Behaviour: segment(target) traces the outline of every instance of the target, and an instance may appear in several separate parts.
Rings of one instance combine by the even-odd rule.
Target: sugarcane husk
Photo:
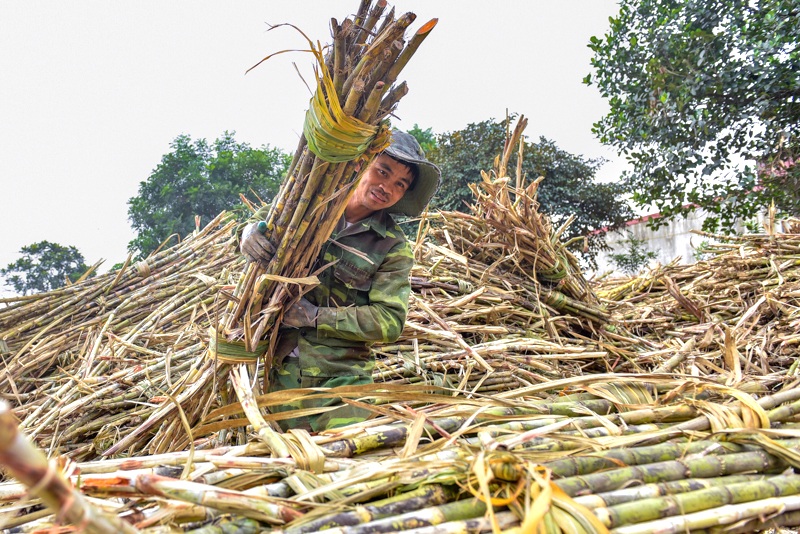
[[[249,388],[249,376],[246,364],[239,364],[231,369],[230,378],[242,406],[248,418],[248,420],[259,437],[270,449],[274,457],[279,458],[284,458],[290,456],[289,450],[286,444],[277,432],[270,427],[261,414]]]

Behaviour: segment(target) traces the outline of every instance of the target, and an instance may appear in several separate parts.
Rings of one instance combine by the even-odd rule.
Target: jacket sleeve
[[[318,313],[316,335],[320,338],[337,338],[354,341],[375,342],[393,342],[399,338],[403,330],[408,310],[408,301],[411,289],[409,277],[413,262],[413,253],[409,243],[404,240],[390,250],[374,275],[369,291],[369,304],[360,306],[336,307],[321,307]]]

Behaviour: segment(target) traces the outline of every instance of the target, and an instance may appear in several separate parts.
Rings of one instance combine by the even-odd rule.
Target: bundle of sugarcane
[[[800,467],[800,439],[794,438],[795,414],[800,413],[800,390],[792,386],[757,399],[758,384],[748,383],[737,389],[690,377],[596,375],[570,378],[492,396],[457,398],[442,396],[430,387],[372,388],[373,397],[384,399],[378,419],[309,437],[295,458],[267,458],[269,448],[257,443],[220,449],[184,451],[154,456],[87,462],[64,468],[86,497],[152,533],[162,524],[188,531],[214,520],[224,528],[264,529],[270,526],[283,532],[371,532],[398,531],[447,532],[504,530],[526,532],[542,527],[548,531],[625,532],[701,532],[714,525],[765,525],[764,509],[777,524],[798,522],[800,478],[789,469]],[[26,487],[16,482],[0,484],[0,516],[29,531],[53,525],[53,517],[13,505],[26,494]],[[136,501],[135,510],[114,503],[119,497]],[[211,418],[237,416],[228,405]],[[274,394],[259,400],[268,405]],[[228,530],[194,530],[198,532],[223,532]],[[38,487],[40,479],[26,482]]]
[[[341,217],[358,178],[374,156],[388,146],[390,134],[386,120],[407,90],[405,82],[395,84],[400,72],[435,25],[436,18],[422,26],[406,44],[403,35],[416,16],[410,13],[394,18],[394,9],[384,16],[386,1],[380,0],[373,6],[371,0],[363,0],[355,17],[346,19],[340,24],[332,18],[333,45],[324,57],[321,47],[308,40],[317,62],[317,86],[305,119],[303,134],[288,173],[263,222],[267,238],[276,246],[276,253],[267,265],[250,263],[242,274],[225,317],[220,324],[218,351],[225,345],[242,339],[248,351],[254,351],[264,336],[274,343],[277,328],[270,330],[279,320],[284,305],[301,293],[296,284],[309,283],[308,276],[321,247]]]
[[[507,141],[503,154],[496,159],[494,169],[489,173],[482,173],[482,182],[470,185],[476,200],[469,213],[449,212],[430,216],[435,224],[433,234],[440,243],[447,243],[455,252],[503,273],[511,273],[530,281],[528,285],[552,307],[589,318],[597,322],[604,322],[607,318],[591,288],[583,276],[576,259],[559,240],[571,221],[556,229],[552,228],[549,218],[538,209],[537,190],[543,178],[538,178],[526,186],[520,163],[517,167],[515,183],[508,175],[507,170],[512,153],[518,144],[520,148],[518,163],[522,159],[520,139],[528,121],[522,116]]]

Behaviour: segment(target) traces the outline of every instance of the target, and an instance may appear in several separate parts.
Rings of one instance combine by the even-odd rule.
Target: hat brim
[[[404,152],[397,150],[391,146],[384,151],[397,160],[417,165],[418,171],[418,176],[413,188],[407,191],[401,199],[391,207],[385,210],[389,213],[398,213],[413,217],[421,214],[427,206],[439,186],[441,173],[436,165],[428,161],[415,158]]]

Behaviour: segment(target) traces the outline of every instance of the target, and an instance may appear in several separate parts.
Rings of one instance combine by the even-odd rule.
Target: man
[[[320,283],[295,305],[285,312],[270,375],[270,392],[293,388],[353,386],[372,383],[374,357],[369,347],[374,342],[393,342],[401,335],[407,314],[410,289],[409,275],[413,262],[413,252],[403,233],[390,216],[394,212],[416,217],[421,213],[438,187],[440,170],[427,160],[417,141],[409,134],[394,129],[390,146],[375,158],[358,183],[332,236],[322,247],[317,266],[332,264],[319,274]],[[343,404],[335,399],[319,398],[272,407],[273,412],[302,408],[338,406],[316,416],[298,417],[278,422],[283,429],[296,428],[318,431],[364,420],[371,412]],[[250,261],[268,261],[275,249],[253,223],[243,230],[241,249]]]

